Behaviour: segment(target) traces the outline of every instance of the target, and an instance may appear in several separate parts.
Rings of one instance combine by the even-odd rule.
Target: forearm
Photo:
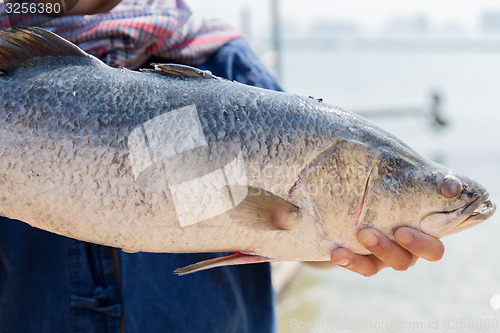
[[[122,1],[120,0],[63,0],[62,5],[64,9],[64,15],[86,15],[93,14],[104,13],[109,11]],[[54,0],[39,0],[40,2],[45,3],[55,3],[60,1]]]

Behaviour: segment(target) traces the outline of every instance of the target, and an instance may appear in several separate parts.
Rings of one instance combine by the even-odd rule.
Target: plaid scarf
[[[109,12],[95,15],[76,15],[51,18],[37,25],[51,31],[76,44],[85,51],[98,57],[110,66],[117,67],[137,68],[153,56],[166,59],[171,61],[194,65],[201,63],[208,57],[232,39],[244,37],[229,26],[215,20],[207,20],[194,17],[182,0],[124,0]],[[13,22],[12,15],[7,15],[6,11],[5,2],[0,2],[0,28],[10,27]],[[24,22],[18,16],[15,22]]]

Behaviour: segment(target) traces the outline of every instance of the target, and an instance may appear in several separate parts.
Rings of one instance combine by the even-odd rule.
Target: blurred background
[[[264,0],[187,0],[193,12],[197,16],[220,18],[242,31],[288,92],[321,98],[326,102],[363,115],[403,140],[422,154],[478,181],[489,189],[493,201],[500,204],[500,1],[492,0],[461,1],[451,0],[407,0],[403,1],[339,0],[332,1]],[[432,263],[421,260],[407,272],[396,272],[388,268],[373,277],[365,278],[343,269],[320,270],[303,267],[290,284],[279,295],[278,311],[280,332],[418,332],[427,331],[450,332],[500,332],[500,211],[495,216],[480,226],[444,239],[446,254],[440,262]]]

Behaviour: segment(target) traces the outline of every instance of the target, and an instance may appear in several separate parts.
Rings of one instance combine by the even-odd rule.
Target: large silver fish
[[[205,252],[236,251],[235,255],[192,265],[177,271],[182,274],[216,266],[251,262],[291,260],[330,261],[330,250],[342,246],[361,254],[368,253],[356,240],[357,232],[368,225],[390,237],[398,226],[412,227],[439,238],[481,223],[495,212],[495,205],[488,200],[488,192],[477,183],[421,156],[401,141],[363,118],[312,99],[251,87],[222,79],[190,67],[163,64],[142,72],[111,68],[58,36],[38,28],[20,28],[0,31],[0,215],[21,220],[33,226],[81,240],[122,248],[127,251],[174,252]]]

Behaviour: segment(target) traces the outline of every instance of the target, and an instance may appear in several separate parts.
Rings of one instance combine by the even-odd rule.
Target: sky
[[[466,33],[474,34],[478,29],[478,23],[482,12],[493,10],[500,13],[500,1],[496,0],[364,0],[306,0],[281,0],[280,5],[283,21],[294,22],[298,28],[305,28],[315,22],[321,20],[355,21],[368,35],[382,30],[390,20],[396,17],[410,17],[422,14],[428,18],[432,27],[442,27],[449,24],[460,25]],[[241,14],[242,8],[247,8],[251,13],[252,31],[258,31],[259,27],[265,27],[270,20],[269,14],[270,0],[185,0],[196,15],[221,18],[236,27],[241,29]]]

